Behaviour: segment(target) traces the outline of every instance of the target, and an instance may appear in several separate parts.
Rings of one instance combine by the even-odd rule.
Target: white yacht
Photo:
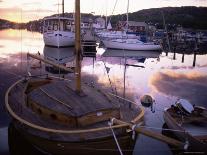
[[[137,39],[114,39],[110,40],[102,40],[106,48],[115,49],[131,50],[140,51],[157,51],[161,50],[161,46],[159,45],[154,44],[153,42],[145,43]]]
[[[70,46],[74,46],[75,41],[74,24],[73,26],[74,19],[65,17],[51,17],[47,18],[44,18],[43,35],[43,37],[45,45],[50,46],[61,47]]]

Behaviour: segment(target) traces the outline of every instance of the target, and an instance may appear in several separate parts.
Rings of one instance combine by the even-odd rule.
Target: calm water
[[[140,105],[140,96],[147,94],[152,95],[156,102],[155,113],[152,113],[150,109],[146,108],[146,114],[145,116],[146,126],[158,128],[157,132],[162,132],[162,127],[164,123],[163,118],[163,109],[170,106],[172,104],[179,98],[184,98],[188,100],[193,104],[207,107],[206,103],[207,95],[207,54],[203,55],[197,55],[196,62],[196,66],[192,68],[193,60],[193,55],[185,55],[185,60],[183,64],[181,61],[182,55],[176,53],[176,60],[173,60],[173,53],[169,53],[167,57],[165,53],[141,52],[130,52],[118,51],[118,56],[116,51],[109,50],[108,52],[99,47],[96,59],[90,58],[83,58],[82,67],[82,71],[83,79],[103,86],[108,89],[116,90],[119,96],[124,96],[124,75],[125,77],[125,97],[136,102],[136,103]],[[59,58],[62,63],[68,61],[67,65],[72,65],[73,53],[73,48],[56,49],[47,47],[45,47],[40,33],[16,30],[4,30],[0,32],[0,114],[0,155],[9,154],[9,145],[11,142],[15,142],[21,146],[18,146],[24,148],[29,144],[23,143],[20,137],[12,136],[11,135],[8,141],[8,128],[10,119],[4,107],[4,96],[7,89],[11,84],[24,75],[26,75],[27,67],[27,61],[26,52],[37,53],[38,51],[47,58],[57,61]],[[171,148],[166,144],[141,135],[138,139],[135,147],[134,154],[144,155],[145,154],[172,154]],[[43,65],[43,67],[29,70],[32,74],[41,74],[53,70],[48,66]],[[29,60],[31,66],[38,66],[40,62],[33,60]],[[36,150],[33,149],[29,150],[35,154],[39,154]],[[126,68],[125,67],[124,63],[128,64]],[[109,79],[112,81],[110,86]],[[146,58],[144,62],[142,60]]]

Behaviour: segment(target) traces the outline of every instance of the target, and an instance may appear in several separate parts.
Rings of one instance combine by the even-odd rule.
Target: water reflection
[[[167,70],[169,71],[164,71],[155,73],[150,79],[150,84],[154,90],[163,93],[167,95],[175,96],[179,98],[185,98],[191,101],[192,104],[206,106],[207,86],[207,74],[202,73],[193,71],[183,74],[185,73],[180,73]]]
[[[83,58],[82,64],[83,80],[88,80],[109,88],[110,87],[116,88],[119,95],[123,97],[123,91],[125,86],[126,98],[134,101],[139,105],[140,96],[147,94],[151,94],[157,103],[155,113],[151,113],[150,109],[146,109],[145,116],[145,122],[147,126],[161,128],[164,122],[162,117],[164,108],[169,107],[178,98],[185,98],[198,105],[206,106],[207,86],[207,81],[206,77],[207,71],[207,55],[197,55],[195,68],[192,67],[194,55],[193,54],[185,55],[184,63],[182,63],[182,54],[176,54],[176,60],[173,59],[174,53],[169,53],[167,57],[164,53],[145,52],[114,50],[106,50],[102,48],[98,49],[96,59],[90,58]],[[44,47],[41,34],[24,31],[14,30],[5,30],[0,32],[0,50],[1,48],[0,59],[1,101],[2,107],[4,104],[4,95],[6,90],[18,77],[26,74],[27,59],[26,54],[28,52],[36,54],[38,51],[45,56],[46,59],[49,59],[57,63],[65,64],[67,65],[73,57],[73,49],[69,48],[58,49],[49,47]],[[137,141],[134,154],[145,154],[152,153],[157,150],[159,154],[171,154],[167,145],[143,136],[140,136]],[[20,144],[23,151],[27,146],[27,145],[18,141],[14,143],[15,145]],[[7,118],[7,116],[4,108],[0,109],[2,118]],[[18,135],[12,135],[8,137],[17,140],[22,137],[14,137]],[[37,70],[31,69],[32,75],[39,71]],[[0,127],[3,123],[3,126],[9,123],[1,122]],[[45,72],[44,63],[43,68],[39,68]],[[31,153],[18,153],[21,154],[33,154]],[[146,150],[146,146],[151,148]],[[111,81],[111,86],[110,86],[109,77]],[[8,121],[10,119],[3,119]],[[15,147],[14,144],[10,146]],[[69,74],[64,76],[70,76]]]
[[[136,51],[124,50],[120,50],[106,49],[106,51],[101,55],[104,57],[122,57],[126,58],[125,57],[134,59],[138,58],[136,59],[147,58],[158,58],[161,53],[162,52],[156,51]]]
[[[42,152],[36,148],[26,140],[22,134],[16,129],[13,123],[10,123],[9,127],[8,128],[8,137],[9,153],[11,155],[44,155],[47,154]]]
[[[49,60],[56,64],[59,64],[67,67],[74,68],[75,66],[75,55],[74,50],[76,50],[72,47],[62,48],[58,48],[45,46],[43,51],[44,57],[47,60]],[[51,73],[57,74],[61,73],[62,75],[63,73],[65,74],[69,72],[60,69],[48,64],[45,64],[45,70]]]

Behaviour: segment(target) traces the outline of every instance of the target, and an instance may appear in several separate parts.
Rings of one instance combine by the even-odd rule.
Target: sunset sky
[[[0,18],[5,19],[12,21],[19,22],[27,22],[31,20],[36,20],[52,14],[58,13],[58,4],[61,4],[62,0],[0,0],[0,13],[1,17]],[[130,0],[129,12],[134,12],[142,9],[153,8],[172,6],[174,7],[177,6],[207,6],[207,0]],[[81,0],[81,12],[88,13],[94,12],[95,14],[102,15],[108,15],[112,14],[112,11],[116,0]],[[125,13],[127,9],[127,0],[118,0],[114,13],[114,14]],[[73,12],[74,10],[74,0],[65,0],[65,12]],[[61,7],[59,7],[59,12],[61,12]]]

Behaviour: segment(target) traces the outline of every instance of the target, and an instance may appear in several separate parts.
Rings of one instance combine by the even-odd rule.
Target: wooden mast
[[[76,66],[75,70],[76,82],[76,92],[79,93],[81,92],[81,50],[80,29],[80,0],[75,0],[75,45],[76,61]]]
[[[62,0],[62,15],[64,18],[64,0]]]

